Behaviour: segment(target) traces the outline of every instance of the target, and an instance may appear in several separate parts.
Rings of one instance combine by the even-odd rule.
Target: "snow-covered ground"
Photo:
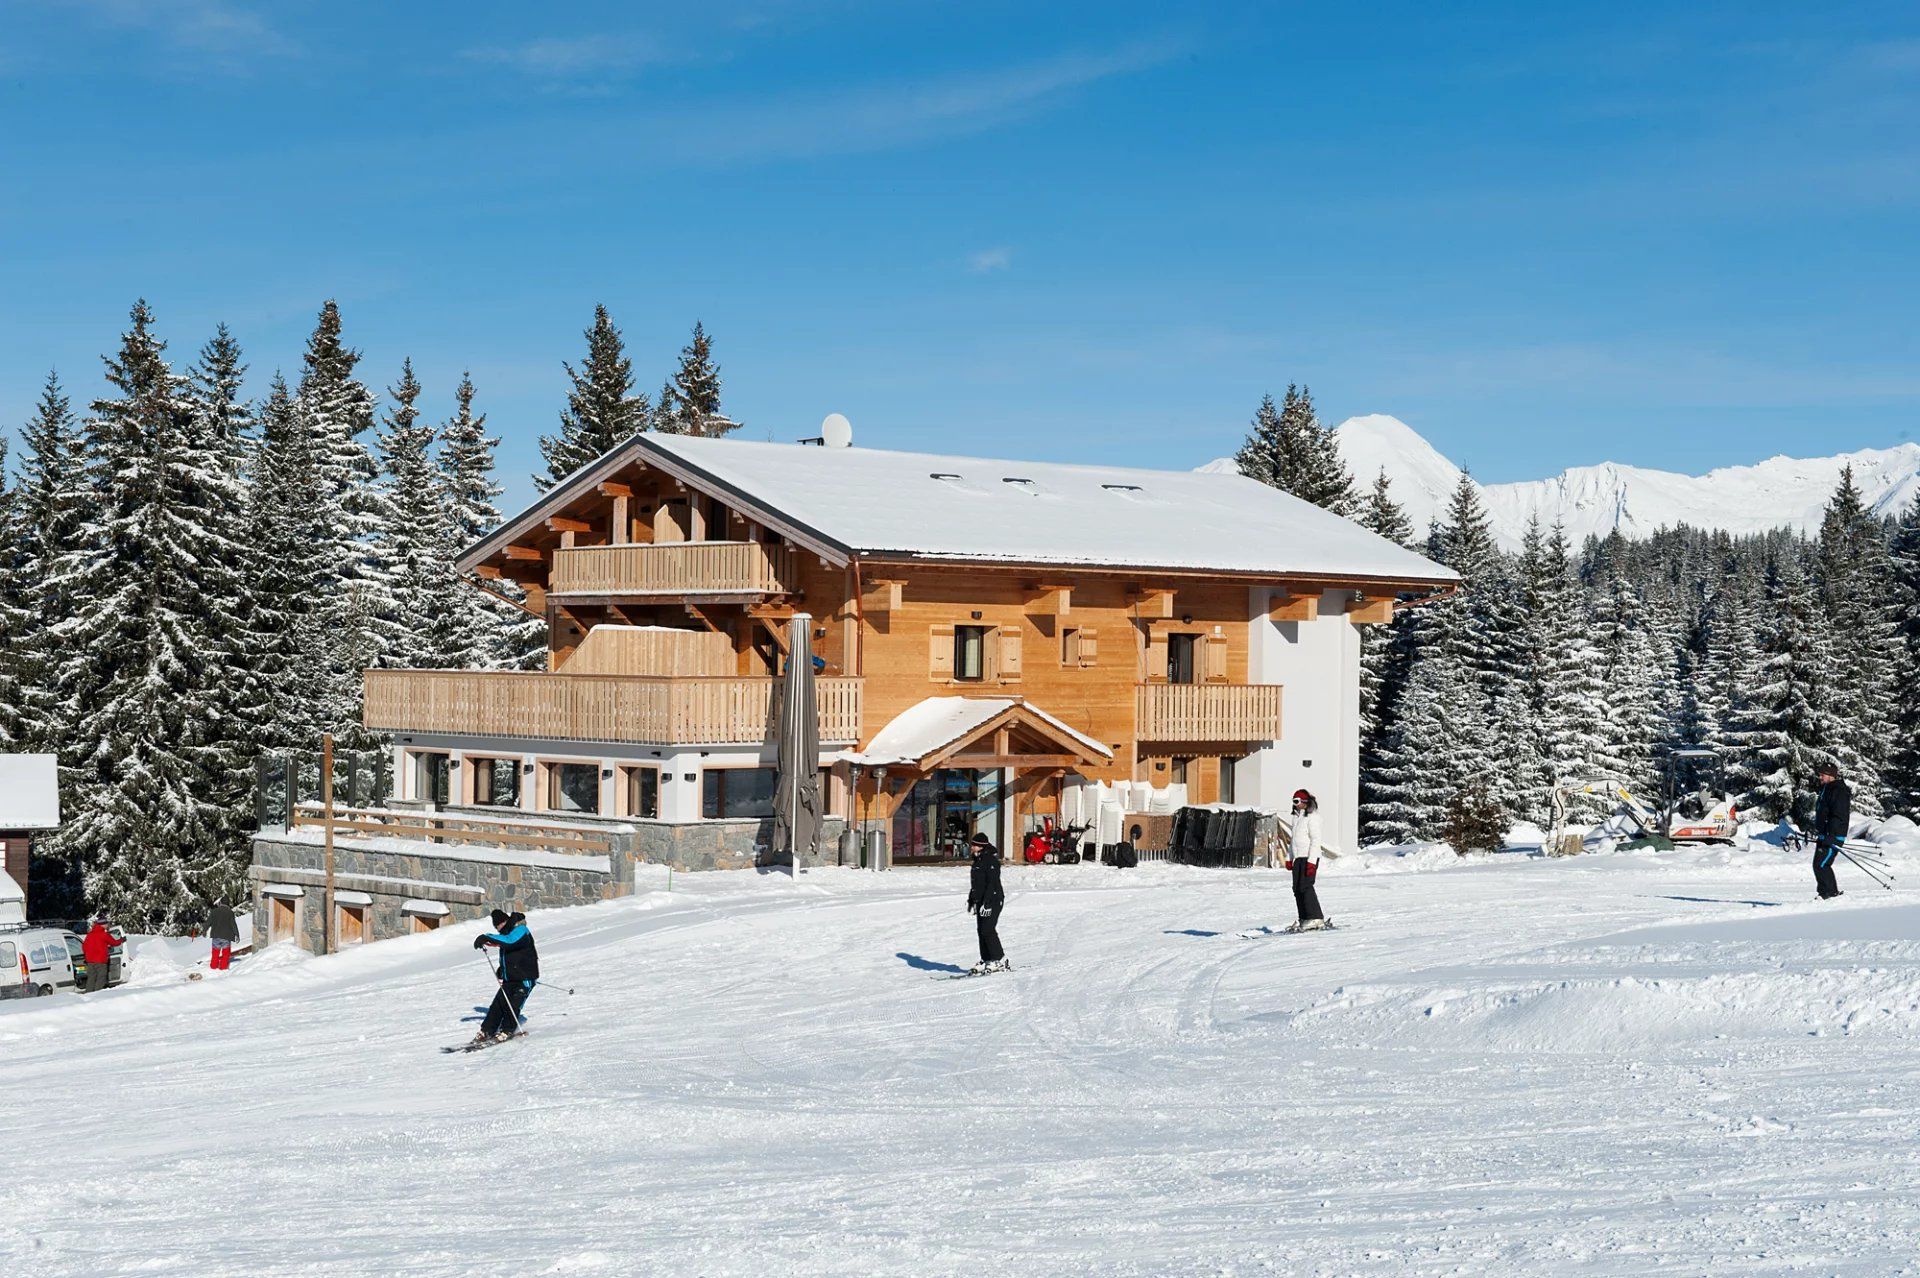
[[[1844,899],[1818,906],[1802,856],[1756,848],[1542,858],[1371,854],[1328,865],[1322,894],[1340,929],[1316,936],[1238,935],[1292,916],[1282,875],[1155,866],[1011,868],[1003,933],[1017,971],[977,981],[936,979],[974,958],[961,870],[691,875],[623,902],[533,916],[547,978],[579,992],[537,991],[528,1040],[471,1056],[437,1051],[466,1037],[492,983],[464,928],[315,960],[280,947],[209,978],[0,1006],[0,1273],[11,1274],[1082,1274],[1883,1274],[1911,1271],[1920,1230],[1920,901],[1904,889],[1920,848],[1893,853],[1901,890],[1886,893],[1843,869]]]

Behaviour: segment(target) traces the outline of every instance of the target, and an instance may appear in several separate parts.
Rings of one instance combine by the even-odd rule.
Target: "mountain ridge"
[[[1851,464],[1864,501],[1877,515],[1894,516],[1920,491],[1920,444],[1905,442],[1889,448],[1868,448],[1817,458],[1795,458],[1778,454],[1750,464],[1718,466],[1699,476],[1611,461],[1572,467],[1543,479],[1478,485],[1497,539],[1509,549],[1518,546],[1532,517],[1548,527],[1558,519],[1576,544],[1589,535],[1643,536],[1678,524],[1748,535],[1786,526],[1806,533],[1816,529],[1843,467]],[[1443,511],[1463,471],[1409,425],[1389,414],[1368,414],[1347,418],[1334,429],[1335,438],[1359,489],[1369,490],[1378,471],[1387,473],[1393,495],[1421,531]],[[1235,470],[1231,457],[1202,466],[1206,470]]]

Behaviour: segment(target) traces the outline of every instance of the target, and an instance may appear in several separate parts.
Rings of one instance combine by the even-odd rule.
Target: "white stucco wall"
[[[1310,622],[1275,622],[1265,619],[1271,592],[1259,587],[1252,592],[1253,616],[1249,648],[1249,682],[1283,684],[1283,738],[1250,756],[1237,772],[1239,802],[1286,813],[1293,790],[1305,788],[1319,799],[1326,840],[1339,851],[1358,849],[1357,799],[1359,760],[1358,701],[1360,630],[1344,616],[1351,592],[1330,590],[1323,594],[1319,618]]]
[[[660,768],[659,819],[671,822],[694,822],[702,819],[702,772],[709,767],[772,767],[775,762],[770,748],[739,746],[673,747],[607,744],[414,732],[396,739],[393,762],[396,798],[413,799],[414,776],[406,756],[408,751],[445,751],[461,763],[464,775],[467,755],[492,758],[513,757],[528,761],[594,763],[615,773],[601,782],[601,813],[607,816],[616,812],[614,788],[619,783],[618,765],[644,763]],[[523,795],[537,805],[531,777],[524,781]],[[834,752],[822,752],[822,767],[827,766]]]

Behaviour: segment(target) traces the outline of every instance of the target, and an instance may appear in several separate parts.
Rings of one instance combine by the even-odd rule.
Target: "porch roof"
[[[1018,698],[945,696],[928,698],[905,710],[883,727],[864,751],[842,751],[839,760],[868,767],[903,765],[924,767],[1003,727],[1019,726],[1057,746],[1056,753],[1073,756],[1088,764],[1105,764],[1113,758],[1112,750],[1037,706]]]

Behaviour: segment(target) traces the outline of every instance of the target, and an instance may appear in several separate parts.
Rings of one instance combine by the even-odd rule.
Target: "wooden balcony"
[[[1249,742],[1278,740],[1282,732],[1282,686],[1214,683],[1142,685],[1138,690],[1138,738],[1144,742]]]
[[[617,743],[677,744],[750,744],[765,741],[772,732],[778,705],[778,680],[764,677],[664,677],[516,672],[372,670],[365,673],[365,727],[380,731],[514,737]],[[820,738],[823,743],[853,743],[860,734],[863,681],[856,677],[820,677],[816,683]]]
[[[554,550],[549,590],[555,596],[644,597],[648,596],[761,595],[790,593],[793,575],[791,550],[756,542],[687,542],[566,548]]]

